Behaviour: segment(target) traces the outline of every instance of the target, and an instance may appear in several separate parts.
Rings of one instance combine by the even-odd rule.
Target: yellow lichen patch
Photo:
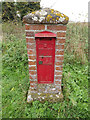
[[[59,17],[57,17],[56,20],[59,20]]]
[[[60,16],[62,14],[60,13],[56,13],[57,16]]]
[[[67,17],[64,19],[68,21],[70,19]]]
[[[54,9],[49,9],[52,11],[54,11]]]
[[[41,9],[37,11],[32,11],[32,13],[30,13],[27,15],[23,17],[23,22],[26,23],[31,23],[29,24],[34,23],[50,23],[50,24],[54,23],[58,24],[57,23],[63,24],[67,24],[69,19],[68,16],[67,16],[60,12],[56,10],[48,8],[45,8]]]
[[[46,18],[47,21],[49,22],[52,17],[51,15],[48,15]]]
[[[54,9],[51,9],[51,13],[53,14],[54,13]]]
[[[60,13],[56,13],[57,16],[63,17],[64,16]]]
[[[32,12],[32,14],[35,14],[35,12]]]
[[[62,14],[59,16],[63,18],[64,16],[64,14]]]
[[[54,21],[56,19],[53,18],[52,20]]]
[[[66,17],[65,13],[64,15],[63,13],[63,17]]]

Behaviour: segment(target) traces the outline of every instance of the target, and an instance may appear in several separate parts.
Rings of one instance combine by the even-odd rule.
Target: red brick
[[[36,65],[36,61],[29,61],[28,64],[31,65]]]
[[[61,84],[61,81],[55,81],[55,84]]]
[[[34,85],[30,85],[30,87],[34,87]]]
[[[38,87],[34,84],[35,85],[30,85],[31,88],[35,88]]]
[[[27,44],[27,48],[30,49],[31,49],[35,48],[35,44]]]
[[[36,56],[29,56],[29,59],[35,60],[36,58]]]
[[[55,75],[62,75],[62,72],[55,72]]]
[[[62,60],[61,62],[56,62],[55,65],[62,65],[63,64]]]
[[[27,50],[27,53],[28,55],[33,54],[33,50]]]
[[[37,76],[32,77],[34,76],[30,76],[29,78],[33,80],[33,79],[37,79]]]
[[[26,38],[26,42],[29,43],[35,43],[34,39],[32,38]]]
[[[28,30],[29,30],[30,25],[26,25],[25,23],[25,29]]]
[[[34,37],[34,32],[26,32],[26,36],[30,37]]]
[[[64,55],[64,51],[58,51],[57,50],[56,55]]]
[[[56,45],[56,49],[60,49],[58,50],[63,49],[64,49],[64,45]]]
[[[49,30],[58,30],[56,31],[61,30],[66,31],[66,26],[62,26],[52,25],[48,25],[47,28]]]
[[[36,70],[36,66],[31,66],[30,68],[29,66],[29,70]]]
[[[30,84],[37,84],[37,81],[30,81]]]
[[[45,29],[45,25],[40,24],[36,25],[30,25],[32,24],[28,25],[25,25],[26,30],[44,30]]]
[[[57,32],[57,37],[65,37],[66,35],[66,33],[64,32]]]
[[[56,70],[63,70],[63,68],[61,67],[56,67]]]
[[[33,80],[33,77],[32,76],[28,77]]]
[[[57,43],[65,43],[65,39],[63,39],[57,38]]]
[[[35,50],[27,50],[27,54],[29,55],[33,54],[31,55],[35,55],[36,51],[35,53]]]
[[[63,60],[64,58],[64,56],[56,56],[56,59],[59,60]]]
[[[55,76],[55,79],[61,80],[62,78],[62,76]]]
[[[29,72],[31,75],[35,75],[36,73],[36,71],[29,71]]]

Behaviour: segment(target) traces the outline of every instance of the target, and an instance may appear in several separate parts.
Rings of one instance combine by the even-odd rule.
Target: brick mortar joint
[[[32,30],[34,29],[30,30],[25,30],[25,32],[41,32],[45,30],[50,31],[57,32],[58,34],[58,32],[62,33],[66,33],[66,30],[52,30],[54,29],[51,30],[47,29],[47,26],[45,29],[41,30]]]
[[[64,30],[60,31],[51,29],[53,30],[47,30],[47,26],[51,26],[51,24],[49,25],[45,24],[46,28],[44,29],[48,31],[54,32],[58,33],[56,32],[65,32],[66,34],[66,31],[62,31]],[[35,41],[35,34],[37,32],[41,32],[45,30],[43,30],[33,30],[34,34],[34,36],[32,37],[25,36],[27,37],[25,38],[34,38]],[[58,86],[58,84],[55,84],[56,81],[60,81],[62,80],[57,80],[55,77],[58,76],[63,76],[61,75],[55,75],[54,79],[54,85]],[[58,37],[56,38],[62,39],[66,39],[66,37]],[[32,32],[32,30],[25,30],[28,31]],[[32,80],[30,79],[30,81],[34,81]],[[56,50],[59,51],[59,49]],[[37,81],[37,80],[38,79],[34,80]],[[64,50],[63,48],[62,51]],[[37,67],[36,64],[35,66]],[[34,25],[36,25],[35,23]],[[64,26],[63,24],[62,26]],[[33,61],[32,59],[31,61]],[[29,25],[30,25],[30,24],[29,23]],[[52,23],[52,25],[53,25],[53,24]],[[58,26],[58,25],[57,24],[57,26]],[[58,41],[59,41],[59,40],[58,39]],[[31,42],[31,44],[32,44],[32,43]],[[33,50],[34,50],[34,49],[33,48]],[[61,51],[61,50],[60,49],[60,51]],[[56,59],[56,56],[55,57]],[[36,62],[36,59],[35,60]],[[56,61],[57,63],[57,60]],[[55,65],[56,67],[56,64]],[[55,68],[55,70],[56,70],[56,69]],[[60,72],[60,71],[59,70],[59,72]],[[36,74],[37,76],[37,73]]]
[[[51,26],[55,25],[60,26],[66,26],[68,25],[60,24],[61,23],[56,24],[50,23],[51,24],[47,23],[49,24],[45,23],[30,23],[32,24],[25,23],[25,25],[46,25]]]

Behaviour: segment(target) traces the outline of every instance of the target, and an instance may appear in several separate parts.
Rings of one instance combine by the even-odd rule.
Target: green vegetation
[[[40,8],[40,2],[15,2],[17,3],[13,2],[4,2],[3,0],[2,5],[2,20],[4,21],[8,21],[8,20],[12,21],[12,20],[16,22],[18,19],[18,21],[22,20],[23,16],[24,16],[28,13],[32,12],[36,10],[39,10]]]
[[[46,101],[45,103],[41,103],[38,101],[34,101],[31,105],[26,102],[27,93],[29,86],[28,64],[27,53],[26,49],[25,36],[25,27],[20,24],[22,23],[17,23],[19,24],[15,25],[12,23],[3,23],[2,30],[3,28],[3,36],[2,51],[3,55],[2,59],[3,64],[2,69],[3,67],[2,74],[2,84],[3,82],[2,91],[2,117],[5,118],[79,118],[88,118],[90,117],[88,111],[88,67],[87,58],[88,44],[87,40],[88,40],[87,36],[88,32],[88,28],[86,23],[72,23],[68,24],[67,29],[67,34],[66,38],[65,51],[63,74],[62,86],[64,98],[62,102],[54,103],[50,103]]]

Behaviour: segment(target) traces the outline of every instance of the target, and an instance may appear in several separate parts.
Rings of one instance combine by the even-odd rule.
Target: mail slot
[[[55,55],[55,46],[56,34],[52,33],[53,32],[44,31],[36,34],[35,35],[36,44],[36,48],[37,64],[37,75],[38,83],[43,83],[41,84],[45,83],[47,84],[49,83],[53,83],[54,81],[54,71]]]

